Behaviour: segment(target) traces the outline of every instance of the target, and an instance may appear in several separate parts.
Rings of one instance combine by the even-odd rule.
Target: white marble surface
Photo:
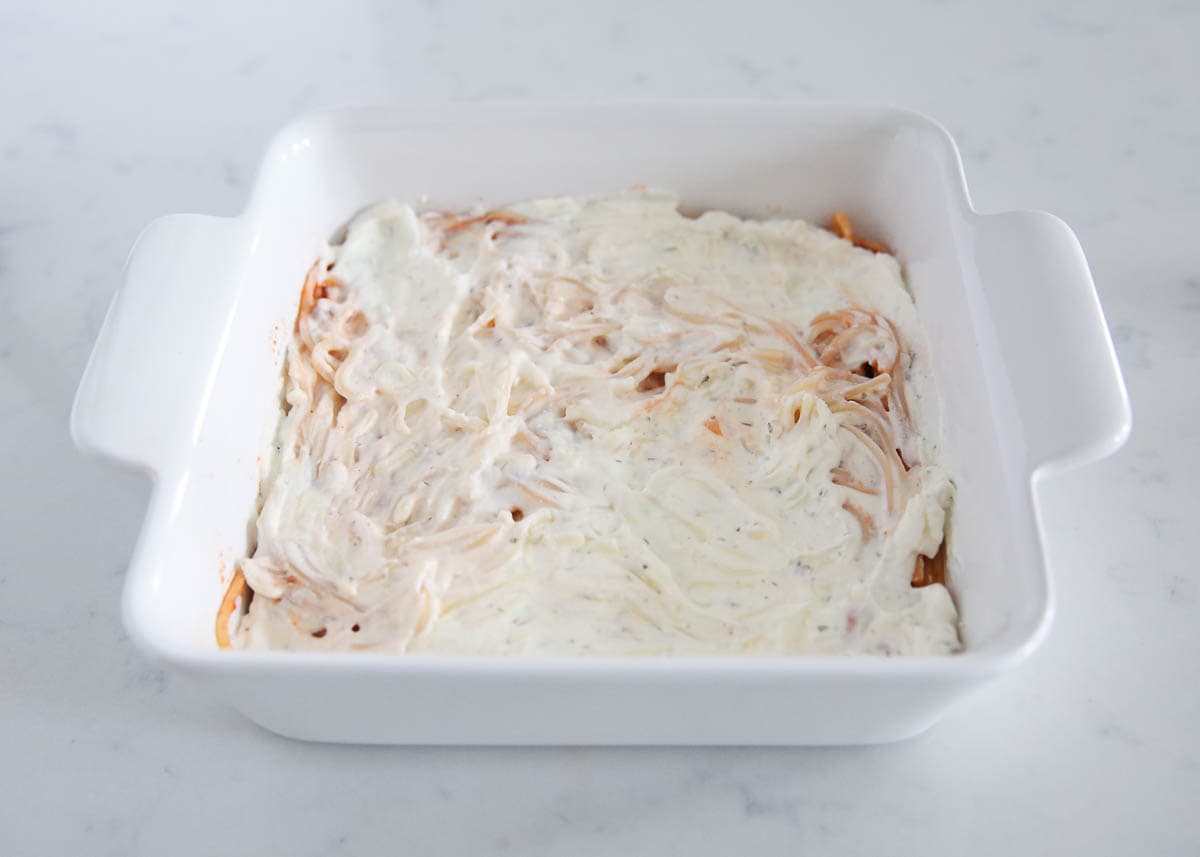
[[[1200,471],[1200,271],[1195,255],[1200,226],[1199,7],[1188,2],[999,4],[816,4],[804,11],[744,2],[720,9],[636,3],[542,4],[522,15],[490,5],[342,3],[336,17],[292,4],[201,3],[58,6],[9,0],[0,10],[0,291],[7,309],[0,345],[0,449],[5,450],[0,518],[0,854],[466,853],[584,854],[755,853],[882,854],[1200,853],[1200,731],[1197,482]],[[163,212],[237,212],[268,134],[292,115],[323,105],[418,100],[608,96],[817,98],[892,102],[932,113],[960,140],[976,203],[983,210],[1039,206],[1059,213],[1076,227],[1093,265],[1131,388],[1136,423],[1131,443],[1112,460],[1045,485],[1043,500],[1061,602],[1054,634],[1028,666],[980,693],[922,738],[891,747],[849,749],[379,749],[302,745],[263,733],[179,679],[151,668],[131,649],[119,625],[117,596],[148,488],[139,478],[74,453],[65,429],[70,399],[127,250],[142,224]]]

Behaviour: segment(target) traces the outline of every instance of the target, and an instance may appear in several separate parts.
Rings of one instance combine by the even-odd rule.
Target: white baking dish
[[[153,222],[139,239],[80,386],[71,422],[78,446],[149,470],[156,484],[125,588],[124,616],[130,635],[144,652],[210,684],[249,717],[276,733],[316,740],[401,743],[860,743],[897,739],[926,729],[954,699],[1024,660],[1046,634],[1053,603],[1033,489],[1041,475],[1108,456],[1129,434],[1130,412],[1117,363],[1084,257],[1068,226],[1038,211],[981,216],[971,209],[954,143],[937,123],[906,111],[859,107],[697,103],[593,106],[472,106],[339,112],[303,118],[272,142],[247,211],[233,220],[181,214]],[[606,193],[635,182],[677,190],[689,209],[719,208],[750,216],[781,214],[823,222],[834,209],[846,210],[860,231],[896,248],[928,330],[945,410],[949,455],[959,488],[952,523],[952,590],[964,619],[965,653],[940,660],[866,658],[563,660],[221,652],[212,639],[214,614],[233,562],[247,550],[263,451],[277,412],[282,360],[304,275],[320,244],[357,208],[383,197],[420,198],[448,207],[550,194]]]

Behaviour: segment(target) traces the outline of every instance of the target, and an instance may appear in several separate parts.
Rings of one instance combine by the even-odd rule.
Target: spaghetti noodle
[[[795,221],[745,221],[717,212],[685,219],[669,195],[641,190],[610,198],[536,200],[497,210],[454,215],[385,202],[355,217],[340,245],[327,247],[305,278],[287,370],[286,404],[257,522],[258,549],[242,561],[218,612],[217,642],[224,647],[504,654],[941,653],[957,649],[956,612],[945,588],[943,524],[953,488],[939,461],[936,403],[923,336],[894,259],[835,213],[832,233]],[[230,618],[245,586],[256,594],[228,637]]]

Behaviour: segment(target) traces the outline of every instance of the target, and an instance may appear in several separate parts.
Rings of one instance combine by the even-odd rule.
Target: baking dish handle
[[[246,240],[244,224],[236,219],[184,214],[155,219],[139,236],[126,263],[123,285],[113,299],[77,391],[71,415],[71,434],[78,447],[157,472],[184,445],[192,443],[238,288],[233,267]]]
[[[1075,234],[1061,219],[1041,211],[1017,211],[978,217],[975,228],[976,261],[1023,426],[1030,470],[1057,470],[1096,461],[1116,451],[1129,435],[1132,415],[1124,382],[1087,262]]]

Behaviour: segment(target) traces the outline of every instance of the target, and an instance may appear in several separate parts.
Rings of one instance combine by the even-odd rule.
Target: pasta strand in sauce
[[[945,653],[958,650],[957,615],[945,585],[944,522],[953,487],[940,462],[940,431],[927,347],[897,265],[885,246],[855,234],[846,215],[835,213],[831,232],[795,220],[747,221],[717,211],[686,219],[668,193],[638,190],[605,199],[537,199],[498,210],[451,214],[384,202],[355,217],[340,244],[328,246],[305,277],[287,366],[286,403],[265,485],[255,554],[241,560],[216,619],[220,647],[551,655]],[[253,592],[248,611],[232,617],[244,588]]]

